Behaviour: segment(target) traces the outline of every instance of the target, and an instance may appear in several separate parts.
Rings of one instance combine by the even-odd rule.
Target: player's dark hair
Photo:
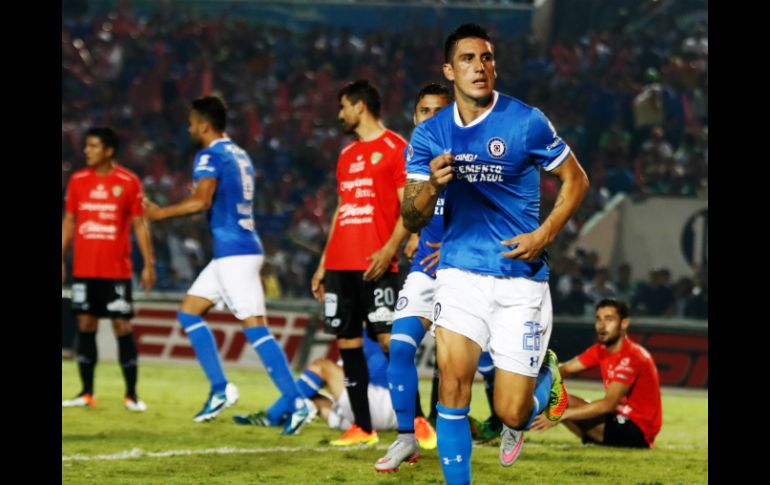
[[[362,101],[370,113],[376,118],[380,118],[380,111],[381,107],[380,94],[377,88],[367,80],[360,79],[349,84],[339,90],[338,101],[341,101],[343,96],[347,97],[348,101],[352,104]]]
[[[451,101],[453,98],[452,92],[445,86],[438,83],[433,82],[428,84],[427,84],[421,88],[415,100],[414,109],[416,110],[419,103],[422,98],[427,95],[439,95],[446,96],[447,99]]]
[[[445,58],[445,63],[450,63],[456,46],[459,40],[467,38],[479,38],[491,42],[491,39],[485,29],[477,24],[473,23],[465,23],[456,28],[446,39],[444,50]]]
[[[625,319],[629,317],[629,309],[628,304],[624,301],[611,298],[607,298],[602,300],[596,305],[595,310],[605,307],[611,307],[615,308],[621,320]]]
[[[192,103],[192,109],[201,116],[210,122],[215,131],[220,132],[224,132],[226,128],[227,108],[226,104],[221,98],[214,96],[205,96],[195,99]]]
[[[115,131],[108,127],[95,127],[88,130],[86,134],[86,137],[92,136],[97,137],[105,148],[113,148],[113,157],[117,156],[119,145],[119,139]]]

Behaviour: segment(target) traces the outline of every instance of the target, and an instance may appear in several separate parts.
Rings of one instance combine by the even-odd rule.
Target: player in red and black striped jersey
[[[61,402],[63,407],[82,406],[94,407],[93,376],[98,354],[95,339],[99,318],[112,318],[113,330],[118,342],[119,360],[126,383],[125,406],[132,411],[145,411],[147,406],[136,395],[137,370],[137,351],[130,322],[133,315],[129,231],[133,228],[144,262],[140,278],[145,291],[149,291],[154,285],[156,277],[149,228],[143,216],[143,193],[141,183],[134,173],[118,165],[115,159],[119,143],[117,135],[109,128],[93,128],[87,132],[85,151],[87,167],[74,173],[67,186],[65,212],[62,223],[62,284],[66,275],[64,257],[70,243],[74,238],[73,259],[72,307],[77,316],[78,326],[77,357],[82,387],[80,394],[73,399]]]
[[[572,394],[569,395],[569,407],[558,422],[562,422],[585,443],[591,442],[611,446],[651,448],[662,424],[662,412],[659,381],[656,365],[648,351],[628,338],[627,331],[630,321],[627,303],[612,299],[604,299],[596,305],[596,329],[598,342],[576,357],[560,366],[561,376],[568,376],[599,365],[607,394],[601,399],[590,402]],[[535,419],[531,429],[543,430],[556,424],[540,416]]]

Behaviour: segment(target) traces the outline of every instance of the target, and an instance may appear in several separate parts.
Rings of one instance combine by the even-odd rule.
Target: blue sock
[[[489,352],[482,352],[479,359],[478,366],[478,372],[485,377],[491,374],[494,377],[495,370],[494,363]]]
[[[305,369],[296,383],[302,395],[308,398],[311,398],[317,394],[325,386],[325,381],[317,374],[309,369]]]
[[[437,403],[438,416],[436,426],[438,446],[438,452],[445,481],[447,485],[469,485],[471,481],[471,468],[470,463],[472,447],[472,439],[467,416],[471,407],[458,408],[451,408],[445,407]]]
[[[414,360],[417,348],[424,337],[425,331],[419,317],[414,316],[397,319],[393,323],[390,344],[390,359],[387,370],[387,375],[392,405],[397,417],[398,433],[414,433],[415,405],[418,386],[418,376]]]
[[[534,401],[533,410],[528,422],[524,429],[529,429],[535,417],[543,411],[547,406],[550,395],[550,391],[553,380],[553,376],[548,366],[542,365],[537,376],[534,394]]]
[[[273,404],[273,405],[265,411],[272,425],[277,425],[281,424],[283,419],[284,415],[288,413],[293,412],[293,406],[291,402],[283,396],[280,396]]]
[[[325,384],[322,378],[315,373],[307,369],[305,369],[299,379],[296,380],[296,384],[303,395],[310,398],[317,394]],[[269,420],[275,425],[279,424],[285,414],[294,412],[295,408],[292,400],[288,399],[282,395],[266,412]]]
[[[274,384],[285,398],[293,405],[293,410],[299,409],[304,405],[303,396],[294,380],[289,368],[285,354],[273,337],[266,326],[258,326],[254,327],[247,327],[243,329],[245,335],[251,346],[255,349]]]
[[[214,337],[205,321],[199,316],[177,311],[177,317],[185,331],[195,351],[196,357],[203,369],[211,385],[211,392],[223,392],[228,382],[224,373]]]

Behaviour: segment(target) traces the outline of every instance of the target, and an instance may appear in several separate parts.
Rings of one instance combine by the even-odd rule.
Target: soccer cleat
[[[147,410],[147,405],[142,400],[133,398],[128,396],[126,396],[124,400],[124,405],[127,410],[135,412],[143,412]]]
[[[90,407],[92,408],[96,407],[96,400],[92,394],[83,393],[72,399],[62,401],[62,407]]]
[[[568,406],[569,399],[567,391],[560,374],[557,355],[552,350],[548,349],[545,358],[545,363],[549,368],[553,377],[548,403],[544,411],[545,417],[551,421],[557,421],[562,417]]]
[[[480,439],[481,434],[483,430],[483,423],[477,419],[469,415],[468,416],[469,428],[470,428],[472,439],[476,440]]]
[[[501,465],[505,467],[510,467],[517,459],[520,454],[523,443],[523,431],[514,430],[503,423],[503,430],[501,434],[500,452],[499,457]]]
[[[278,423],[272,423],[265,411],[259,411],[246,415],[237,415],[232,418],[235,423],[243,425],[252,425],[269,427],[270,426],[277,426],[285,422],[285,419]]]
[[[416,440],[421,448],[429,450],[435,449],[437,446],[437,436],[435,430],[426,419],[425,417],[416,417],[414,421],[414,428]]]
[[[480,443],[485,444],[497,443],[496,442],[500,437],[502,430],[502,423],[497,419],[491,417],[482,423],[478,431],[477,438],[476,438]]]
[[[287,421],[281,434],[286,435],[295,435],[299,433],[303,427],[314,419],[318,412],[318,409],[312,401],[306,399],[302,408],[298,409],[293,413],[291,415]]]
[[[194,422],[203,422],[212,420],[218,416],[224,409],[234,404],[238,401],[239,395],[237,387],[233,383],[228,383],[224,391],[215,393],[210,393],[208,398],[202,409],[194,418]]]
[[[419,460],[420,456],[418,443],[413,440],[404,440],[396,439],[389,447],[385,455],[375,463],[375,470],[378,472],[393,472],[398,471],[400,464],[404,462],[413,463]]]
[[[350,446],[362,444],[365,445],[375,445],[379,440],[376,430],[373,429],[371,433],[368,433],[354,423],[339,439],[331,441],[329,445],[336,446]]]

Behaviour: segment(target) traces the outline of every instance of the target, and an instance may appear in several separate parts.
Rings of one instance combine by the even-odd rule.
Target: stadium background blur
[[[549,249],[552,265],[551,281],[556,314],[590,316],[592,303],[612,294],[630,300],[634,315],[708,319],[708,267],[695,264],[689,274],[674,274],[665,267],[626,267],[629,277],[622,280],[620,266],[600,266],[600,255],[576,243],[581,228],[619,193],[636,200],[667,196],[708,200],[708,45],[707,0],[593,1],[399,1],[305,2],[71,0],[62,2],[62,200],[69,175],[84,165],[82,134],[91,126],[110,125],[116,129],[123,145],[117,159],[142,178],[147,196],[161,204],[177,201],[189,193],[193,152],[187,132],[186,117],[190,99],[217,92],[229,103],[228,135],[251,155],[257,172],[256,223],[267,253],[263,276],[268,299],[310,298],[309,281],[318,260],[335,202],[335,166],[339,151],[348,141],[337,124],[337,90],[358,77],[373,80],[382,91],[384,125],[409,137],[414,95],[426,81],[441,81],[442,45],[447,32],[462,21],[474,20],[488,27],[497,42],[499,89],[543,109],[589,173],[591,189],[579,211]],[[211,244],[203,215],[152,226],[159,291],[184,291],[210,258]],[[542,177],[542,214],[548,215],[558,191],[556,178]],[[142,265],[134,243],[135,269]]]

